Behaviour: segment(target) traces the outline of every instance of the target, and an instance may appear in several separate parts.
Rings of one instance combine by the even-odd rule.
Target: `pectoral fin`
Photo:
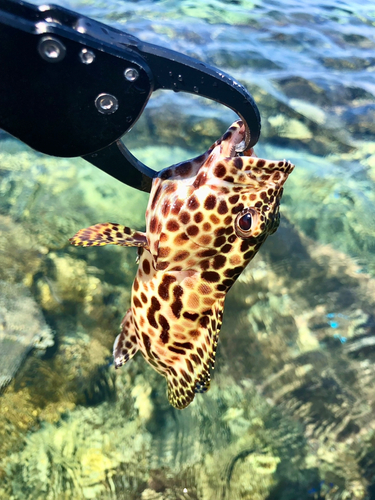
[[[131,309],[129,309],[126,314],[121,324],[121,330],[120,334],[116,337],[113,348],[113,352],[115,368],[119,368],[135,355],[138,350],[138,345],[133,322]]]
[[[113,223],[103,223],[101,224],[97,224],[81,230],[76,233],[73,237],[69,239],[72,245],[85,247],[90,246],[102,246],[110,244],[124,246],[131,246],[148,248],[148,241],[145,233],[133,230],[125,226]]]

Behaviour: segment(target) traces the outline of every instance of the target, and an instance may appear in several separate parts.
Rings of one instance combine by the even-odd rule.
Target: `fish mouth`
[[[241,126],[233,131],[233,135],[225,142],[225,136],[222,144],[221,153],[224,156],[228,158],[233,158],[243,156],[255,156],[253,148],[245,150],[246,144],[246,129],[244,123],[240,121],[236,122]],[[232,128],[228,128],[228,132],[230,132]]]

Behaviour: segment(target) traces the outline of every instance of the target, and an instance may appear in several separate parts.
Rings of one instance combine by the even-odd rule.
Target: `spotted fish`
[[[187,407],[198,393],[205,393],[210,388],[210,370],[214,368],[215,356],[226,294],[249,262],[255,255],[269,234],[275,232],[279,224],[279,206],[284,184],[294,167],[289,161],[270,161],[257,158],[252,150],[237,154],[236,148],[245,138],[245,126],[238,120],[227,131],[206,153],[194,159],[162,170],[154,180],[146,212],[146,233],[136,231],[118,224],[109,223],[99,224],[81,230],[70,240],[73,245],[96,246],[111,244],[138,247],[139,267],[132,289],[131,306],[121,323],[121,331],[114,343],[114,360],[116,368],[122,366],[140,350],[149,364],[167,379],[169,403],[179,409]]]

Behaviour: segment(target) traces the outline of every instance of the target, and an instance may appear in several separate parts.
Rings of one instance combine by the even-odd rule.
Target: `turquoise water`
[[[136,268],[134,248],[73,248],[66,241],[80,228],[108,220],[143,229],[147,195],[127,188],[80,159],[58,159],[38,154],[10,137],[0,137],[0,386],[0,499],[252,500],[375,499],[375,368],[375,76],[375,8],[372,2],[280,2],[169,0],[164,1],[57,2],[67,7],[131,33],[148,42],[164,45],[217,66],[234,76],[252,92],[262,115],[262,136],[255,150],[259,157],[290,160],[297,166],[285,186],[279,230],[271,236],[228,295],[211,390],[180,412],[169,406],[164,381],[139,355],[115,372],[110,353],[129,299]],[[156,170],[203,152],[237,118],[231,111],[203,99],[161,91],[155,93],[138,123],[123,140],[135,155]]]

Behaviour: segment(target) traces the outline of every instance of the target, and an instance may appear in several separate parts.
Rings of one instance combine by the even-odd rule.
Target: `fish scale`
[[[289,161],[270,161],[256,157],[252,149],[240,156],[235,149],[245,137],[245,128],[242,121],[237,121],[227,131],[207,152],[194,159],[163,169],[154,180],[146,213],[146,232],[142,233],[117,224],[105,223],[80,230],[70,241],[73,245],[92,246],[111,244],[139,247],[139,266],[132,288],[131,305],[121,324],[121,330],[114,343],[114,358],[116,368],[120,367],[140,350],[149,364],[167,379],[169,401],[176,409],[186,408],[193,400],[196,394],[209,390],[223,314],[225,296],[245,267],[255,255],[269,234],[275,232],[279,224],[279,206],[284,184],[294,167]]]

